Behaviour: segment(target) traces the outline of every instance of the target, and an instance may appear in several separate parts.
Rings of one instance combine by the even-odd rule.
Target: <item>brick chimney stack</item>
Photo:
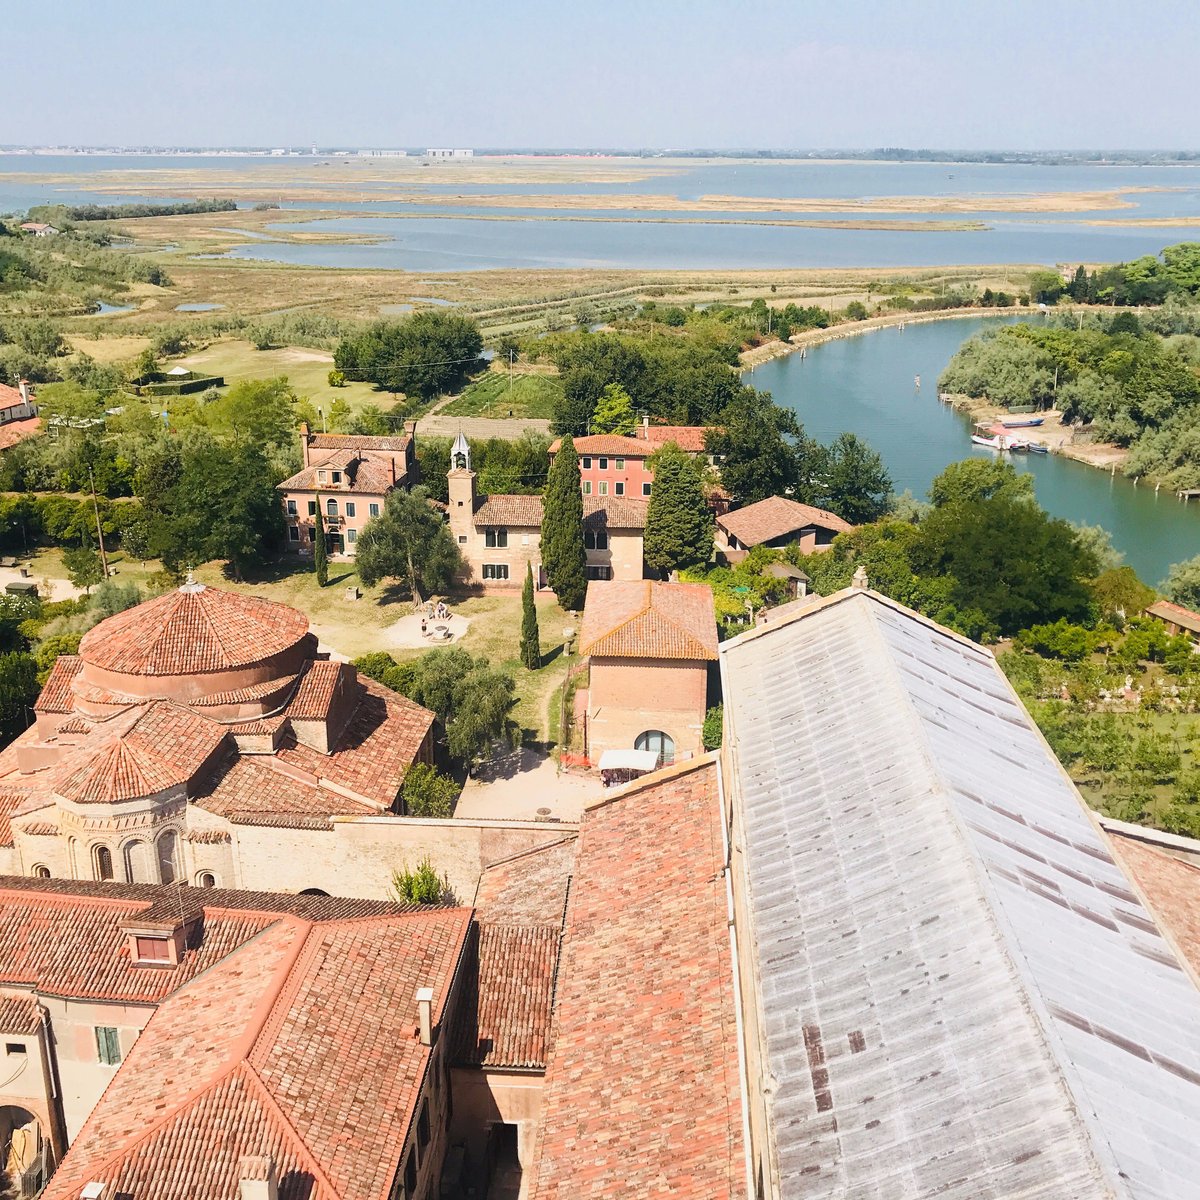
[[[239,1200],[278,1200],[278,1178],[274,1159],[269,1155],[245,1155],[240,1157],[238,1163],[239,1185]]]
[[[299,428],[302,456],[302,462],[304,467],[308,467],[310,463],[309,453],[310,429],[307,422],[301,422]]]
[[[415,997],[418,1011],[419,1023],[419,1035],[421,1044],[427,1046],[432,1045],[432,1006],[434,994],[432,988],[424,987],[417,990]]]

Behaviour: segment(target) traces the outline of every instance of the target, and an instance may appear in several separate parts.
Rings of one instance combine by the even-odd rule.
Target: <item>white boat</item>
[[[985,447],[999,451],[1006,448],[998,436],[993,436],[989,437],[978,434],[971,434],[971,440],[973,444]]]

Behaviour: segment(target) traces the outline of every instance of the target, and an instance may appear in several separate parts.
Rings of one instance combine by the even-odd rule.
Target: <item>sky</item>
[[[26,19],[5,22],[6,90],[0,144],[384,147],[822,148],[1123,149],[1200,148],[1200,16],[1194,0],[713,0],[377,0],[120,0],[42,0]]]

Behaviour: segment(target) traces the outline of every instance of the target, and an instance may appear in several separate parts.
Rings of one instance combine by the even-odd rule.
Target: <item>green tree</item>
[[[864,320],[869,316],[869,311],[862,302],[856,300],[851,302],[846,306],[845,313],[846,317],[851,320],[858,321]]]
[[[537,670],[541,664],[540,637],[534,593],[534,583],[531,562],[527,567],[527,573],[522,592],[522,625],[520,647],[520,655],[523,665],[530,670]]]
[[[1156,593],[1141,581],[1131,566],[1122,566],[1102,571],[1091,583],[1091,591],[1102,616],[1110,620],[1116,620],[1122,624],[1138,615],[1155,600]]]
[[[438,394],[458,389],[479,366],[482,340],[478,327],[471,319],[453,312],[419,312],[404,320],[379,322],[343,339],[335,353],[335,367],[351,380],[365,380],[389,391],[430,399]]]
[[[392,892],[400,903],[439,904],[445,895],[449,893],[448,879],[443,876],[439,877],[430,859],[427,855],[420,861],[414,870],[407,867],[392,873]]]
[[[815,498],[815,479],[823,463],[823,456],[817,444],[809,439],[793,413],[774,404],[769,395],[744,388],[735,400],[724,409],[715,428],[708,429],[705,448],[719,461],[722,484],[738,505],[745,505],[775,495],[788,496],[799,501],[812,503]]]
[[[451,588],[462,573],[463,563],[458,547],[438,511],[430,505],[427,489],[420,485],[409,491],[397,489],[388,495],[383,512],[365,525],[357,541],[356,564],[360,577],[367,586],[373,586],[387,577],[403,581],[414,599]]]
[[[38,695],[39,689],[37,663],[31,655],[22,652],[0,653],[0,739],[6,744],[32,724],[33,716],[32,706]]]
[[[587,586],[583,520],[583,508],[578,457],[570,435],[564,437],[550,467],[544,500],[541,539],[541,554],[548,581],[562,607],[570,612],[583,608]]]
[[[692,461],[674,443],[668,443],[651,458],[654,480],[644,536],[644,560],[647,566],[665,578],[673,571],[689,568],[708,562],[713,552],[713,517],[705,501],[699,475]]]
[[[606,386],[603,390],[593,412],[591,423],[591,431],[595,434],[607,433],[628,436],[633,434],[636,428],[636,420],[632,399],[627,391],[620,384],[614,383]]]
[[[1172,602],[1194,610],[1200,610],[1200,555],[1172,565],[1167,578],[1159,587]]]
[[[83,546],[66,550],[63,555],[63,561],[72,584],[83,589],[90,595],[91,588],[100,582],[104,577],[103,568],[99,554],[89,546]]]
[[[714,750],[721,747],[723,739],[723,705],[719,704],[707,710],[702,730],[702,740],[705,750]]]
[[[454,779],[439,773],[432,765],[419,762],[413,764],[405,776],[402,791],[405,814],[412,817],[433,818],[450,818],[453,814],[454,805],[460,790]]]
[[[216,429],[228,432],[233,438],[264,447],[284,447],[293,445],[297,421],[296,408],[298,397],[285,376],[271,379],[256,379],[239,381],[204,410],[205,423]]]
[[[319,491],[316,495],[316,511],[314,519],[313,536],[313,559],[316,578],[319,587],[326,587],[328,580],[328,564],[326,539],[322,509],[321,496]]]
[[[1003,460],[990,458],[972,458],[949,464],[933,481],[928,492],[930,502],[937,507],[955,503],[977,503],[999,496],[1005,496],[1032,501],[1034,493],[1032,476],[1019,474],[1011,464]]]
[[[852,433],[844,432],[827,448],[825,468],[822,474],[822,500],[826,507],[852,524],[858,525],[880,520],[888,511],[892,482],[880,456],[865,442]]]

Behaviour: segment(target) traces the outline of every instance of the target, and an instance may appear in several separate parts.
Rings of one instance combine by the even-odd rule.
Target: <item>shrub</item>
[[[427,856],[420,861],[415,870],[406,867],[400,871],[394,871],[392,875],[392,890],[397,899],[402,902],[425,904],[437,904],[449,891],[448,879],[444,876],[439,877]]]
[[[418,762],[411,767],[404,780],[403,797],[406,815],[413,817],[436,818],[450,818],[453,814],[454,803],[459,793],[459,787],[454,779],[441,774],[431,765]]]
[[[702,734],[702,739],[705,750],[713,750],[721,747],[723,736],[723,705],[719,704],[707,710],[703,725]]]

